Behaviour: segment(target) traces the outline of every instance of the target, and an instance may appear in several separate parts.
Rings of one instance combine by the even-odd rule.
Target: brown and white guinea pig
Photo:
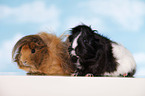
[[[24,37],[17,42],[14,47],[12,53],[12,57],[14,62],[18,62],[17,63],[20,69],[22,69],[28,72],[27,74],[38,75],[70,75],[73,71],[73,67],[70,61],[70,59],[69,55],[67,51],[68,47],[68,44],[64,42],[62,42],[61,37],[57,37],[56,35],[50,34],[44,32],[33,35],[29,35]]]

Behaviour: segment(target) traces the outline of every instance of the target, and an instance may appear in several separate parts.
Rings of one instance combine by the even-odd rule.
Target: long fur
[[[71,58],[72,63],[76,66],[76,69],[75,74],[80,76],[84,76],[88,74],[92,74],[95,76],[102,76],[106,75],[113,76],[118,76],[122,75],[127,74],[127,76],[133,76],[135,72],[135,62],[132,56],[129,52],[128,50],[127,50],[122,46],[112,41],[106,37],[99,34],[94,30],[92,30],[89,26],[85,25],[80,25],[75,27],[71,29],[71,34],[69,37],[70,42],[72,43],[70,47],[69,46],[69,51]],[[116,53],[119,51],[126,52],[128,52],[128,54],[123,54],[126,57],[127,57],[131,60],[130,61],[120,56],[123,55],[121,54]],[[123,63],[119,61],[124,61],[128,61]],[[128,66],[128,68],[124,68],[127,66]],[[121,50],[119,49],[122,48]],[[125,65],[126,64],[128,65]],[[125,69],[127,70],[124,70]]]
[[[18,62],[17,63],[20,69],[22,69],[28,72],[28,74],[33,74],[37,75],[41,74],[48,75],[70,75],[73,71],[73,67],[70,61],[70,59],[69,55],[67,51],[68,46],[67,43],[63,42],[62,42],[61,38],[57,37],[56,35],[50,34],[43,32],[42,33],[38,33],[40,34],[26,36],[19,40],[15,45],[12,52],[12,57],[14,62]]]

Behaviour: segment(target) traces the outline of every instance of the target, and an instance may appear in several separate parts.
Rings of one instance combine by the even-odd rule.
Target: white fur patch
[[[71,53],[72,55],[76,56],[75,50],[72,50]]]
[[[79,58],[76,63],[75,63],[78,69],[82,69],[82,67],[79,62]]]
[[[19,54],[18,50],[19,52],[19,48],[17,48],[14,53],[13,56],[12,60],[13,58],[14,62],[16,59],[15,59],[17,55],[18,54]]]
[[[75,49],[76,48],[78,44],[77,41],[81,34],[81,31],[76,38],[75,38],[73,42],[72,47],[73,48]]]
[[[136,68],[136,64],[134,59],[131,53],[124,47],[120,44],[112,43],[112,45],[113,49],[112,49],[114,57],[116,58],[118,64],[119,64],[117,68],[117,71],[116,71],[112,73],[106,73],[103,75],[110,75],[117,76],[121,74],[123,75],[123,74],[131,72],[132,70]]]
[[[78,69],[82,69],[82,67],[79,62],[79,56],[76,55],[75,49],[78,45],[78,43],[77,43],[79,36],[80,38],[81,33],[81,31],[76,38],[74,40],[72,44],[73,51],[72,49],[71,54],[77,57],[78,59],[76,63],[75,64]]]

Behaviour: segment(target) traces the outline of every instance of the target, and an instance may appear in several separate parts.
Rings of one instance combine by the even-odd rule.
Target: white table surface
[[[0,96],[145,96],[145,78],[129,78],[101,77],[73,77],[53,76],[0,76]]]

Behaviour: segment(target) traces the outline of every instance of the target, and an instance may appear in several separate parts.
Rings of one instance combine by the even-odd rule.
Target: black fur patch
[[[81,31],[81,34],[77,41],[78,45],[74,50],[75,50],[77,56],[79,56],[79,61],[82,68],[78,70],[76,67],[76,69],[78,73],[79,76],[83,76],[89,73],[93,74],[95,76],[100,76],[104,74],[106,72],[110,73],[116,71],[117,69],[117,65],[118,65],[115,58],[114,59],[112,51],[112,47],[111,43],[113,43],[112,41],[105,37],[95,32],[97,31],[93,30],[89,27],[85,25],[81,25],[74,27],[71,31],[71,35],[69,36],[69,40],[72,44],[75,37],[76,38]],[[70,54],[72,50],[72,46],[70,46],[69,51]],[[72,59],[74,64],[75,64],[73,58],[75,57],[71,56]]]

